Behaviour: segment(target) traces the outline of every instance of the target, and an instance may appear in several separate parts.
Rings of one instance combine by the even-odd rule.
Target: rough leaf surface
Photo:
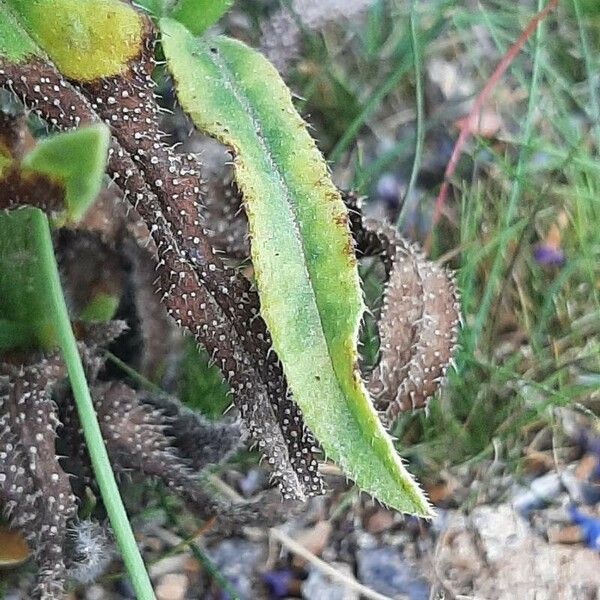
[[[65,559],[65,547],[69,523],[77,517],[77,503],[70,486],[69,479],[58,463],[54,448],[54,441],[58,424],[57,409],[50,396],[51,388],[63,374],[62,363],[55,356],[35,363],[15,366],[0,364],[0,505],[12,526],[20,530],[33,551],[39,570],[34,596],[41,599],[60,600],[63,596],[63,583],[66,572]]]
[[[195,124],[229,146],[234,151],[236,179],[242,193],[249,223],[252,257],[261,303],[261,312],[272,336],[274,348],[282,362],[295,401],[301,406],[305,419],[328,455],[363,489],[394,508],[421,515],[429,514],[427,501],[402,464],[371,403],[358,371],[356,350],[358,331],[364,308],[346,210],[339,193],[330,181],[325,164],[292,104],[290,94],[273,68],[257,53],[242,44],[226,38],[196,40],[178,22],[161,19],[162,45],[180,102]]]
[[[258,300],[245,279],[223,265],[202,227],[200,214],[201,184],[194,156],[178,156],[163,143],[158,123],[158,106],[153,96],[151,74],[153,65],[151,29],[146,22],[146,37],[138,58],[124,69],[124,74],[79,87],[77,81],[70,85],[47,60],[35,59],[16,66],[9,56],[0,59],[0,80],[30,107],[56,127],[69,128],[103,119],[111,126],[113,137],[109,160],[109,170],[147,224],[158,250],[159,287],[170,314],[178,324],[189,329],[209,352],[231,386],[234,400],[253,438],[272,466],[273,478],[279,482],[285,497],[300,498],[322,492],[323,487],[312,450],[314,443],[297,406],[287,398],[285,379],[276,356],[271,351],[270,339],[264,323],[258,314]],[[116,112],[117,97],[124,105]]]

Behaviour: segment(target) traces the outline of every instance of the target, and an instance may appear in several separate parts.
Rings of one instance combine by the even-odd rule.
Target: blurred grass
[[[191,336],[185,336],[183,352],[180,368],[180,375],[178,389],[178,396],[184,404],[201,412],[210,419],[218,419],[231,404],[226,385],[223,381],[219,371],[215,366],[210,364],[209,358],[205,350],[199,348]]]
[[[540,25],[493,94],[491,106],[503,120],[501,130],[492,137],[473,139],[462,162],[445,218],[434,233],[434,256],[451,256],[451,265],[457,269],[465,320],[455,372],[450,374],[448,387],[426,412],[403,416],[395,426],[400,451],[428,473],[494,456],[517,468],[533,432],[551,424],[555,407],[585,405],[596,413],[600,366],[600,160],[600,114],[598,94],[600,35],[600,6],[596,2],[569,0]],[[289,78],[317,129],[315,133],[331,162],[335,175],[373,196],[381,173],[391,172],[407,179],[415,148],[415,81],[409,22],[411,2],[375,1],[360,25],[334,25],[310,36],[295,72]],[[425,78],[429,60],[439,57],[457,64],[476,94],[483,87],[498,61],[545,1],[525,2],[488,1],[468,3],[433,1],[416,3],[419,45]],[[444,157],[436,157],[435,132],[441,130],[455,140],[454,121],[465,114],[464,103],[437,98],[430,90],[426,97],[424,161],[445,166]],[[566,260],[562,266],[545,266],[535,261],[534,250],[553,230]],[[418,190],[420,207],[428,208],[438,188],[422,186]],[[367,362],[374,359],[376,343],[371,324],[363,350]],[[366,294],[373,300],[379,289],[366,279]],[[395,118],[408,111],[408,119]]]

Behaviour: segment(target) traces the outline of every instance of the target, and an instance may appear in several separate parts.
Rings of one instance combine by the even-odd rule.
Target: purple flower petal
[[[288,596],[290,585],[293,578],[293,573],[288,569],[277,570],[269,571],[263,574],[263,580],[269,591],[271,597],[278,599]]]
[[[541,243],[535,247],[533,254],[535,261],[539,264],[545,266],[562,266],[565,262],[565,256],[564,251],[560,248],[549,244]]]

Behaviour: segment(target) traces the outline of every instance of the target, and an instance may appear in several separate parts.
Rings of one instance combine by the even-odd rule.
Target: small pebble
[[[416,573],[397,550],[387,547],[368,549],[362,549],[357,552],[358,575],[361,582],[365,585],[382,594],[394,597],[401,595],[409,600],[429,600],[429,587],[425,580],[418,577]]]
[[[103,588],[99,585],[91,585],[85,592],[85,600],[105,600],[107,597],[107,595]]]
[[[183,600],[187,591],[188,585],[188,581],[186,576],[182,574],[171,573],[163,576],[158,584],[156,588],[156,594],[157,600]]]
[[[357,592],[348,588],[339,581],[335,581],[326,576],[323,572],[318,569],[311,567],[309,572],[309,576],[302,586],[302,598],[306,600],[313,600],[318,598],[320,600],[358,600],[359,596]],[[348,564],[343,563],[332,563],[331,566],[341,573],[353,577],[352,572]]]

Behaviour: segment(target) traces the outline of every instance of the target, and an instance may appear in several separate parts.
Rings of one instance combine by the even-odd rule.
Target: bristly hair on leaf
[[[178,324],[188,329],[207,350],[231,386],[234,402],[241,413],[252,438],[266,458],[286,498],[304,498],[324,490],[313,452],[314,440],[304,424],[300,410],[289,399],[281,366],[271,348],[270,337],[258,312],[258,298],[247,280],[223,264],[202,227],[200,209],[202,186],[195,157],[177,155],[163,142],[158,121],[158,105],[154,97],[151,75],[153,66],[153,32],[146,22],[140,56],[125,66],[122,74],[83,84],[67,82],[46,58],[45,63],[37,59],[17,66],[0,58],[0,83],[7,83],[28,106],[56,127],[67,128],[104,119],[111,127],[113,137],[109,160],[109,169],[114,181],[120,185],[145,221],[158,249],[158,284],[169,313]]]

